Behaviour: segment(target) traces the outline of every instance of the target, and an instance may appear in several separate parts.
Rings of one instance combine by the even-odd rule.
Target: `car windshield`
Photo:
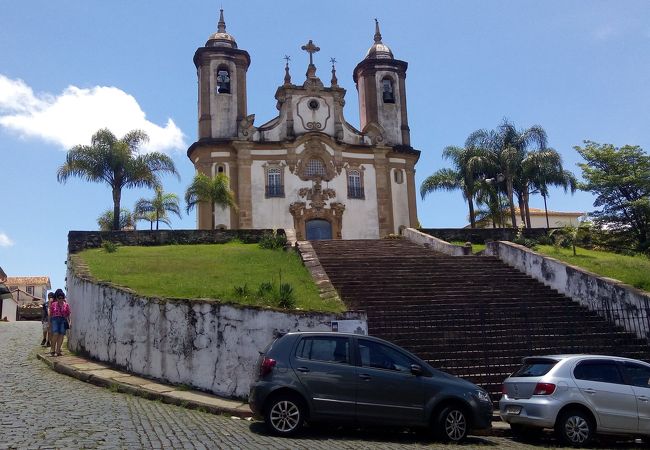
[[[557,362],[558,361],[546,359],[541,359],[539,360],[525,360],[524,365],[512,374],[511,377],[540,377],[546,375]]]

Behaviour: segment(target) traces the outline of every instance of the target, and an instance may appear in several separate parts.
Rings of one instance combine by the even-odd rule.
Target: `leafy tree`
[[[153,224],[157,222],[157,221],[162,223],[170,227],[171,227],[171,222],[168,217],[161,217],[157,216],[155,212],[149,212],[145,213],[141,213],[136,215],[134,220],[144,220],[149,222],[150,226],[150,230],[153,230]]]
[[[114,212],[112,209],[108,209],[101,214],[97,219],[97,223],[101,231],[110,231],[114,229]],[[119,216],[118,221],[119,230],[135,226],[135,222],[133,214],[127,209],[121,207]]]
[[[473,172],[493,176],[499,174],[503,175],[506,188],[506,193],[510,209],[510,217],[512,225],[516,224],[516,218],[514,202],[515,181],[521,178],[522,164],[531,146],[535,145],[539,149],[546,148],[547,135],[543,128],[539,126],[533,126],[527,129],[519,130],[505,119],[495,130],[477,130],[468,137],[465,146],[476,151],[477,155],[472,157],[469,162],[470,168]]]
[[[580,189],[593,193],[597,197],[594,206],[602,208],[591,214],[596,223],[616,233],[628,234],[632,236],[637,250],[646,251],[650,248],[650,157],[641,147],[628,145],[618,148],[611,144],[601,144],[591,141],[584,141],[584,147],[574,146],[575,150],[584,158],[585,162],[578,164],[582,171],[582,176],[585,181],[579,185]]]
[[[473,202],[478,186],[475,175],[470,168],[469,161],[476,153],[471,149],[453,146],[449,146],[444,149],[442,154],[445,159],[450,159],[453,164],[453,168],[441,169],[435,172],[424,180],[421,186],[420,191],[422,199],[428,194],[438,190],[445,190],[450,191],[460,189],[463,195],[463,198],[467,201],[468,205],[471,228],[475,228],[475,215]]]
[[[167,213],[172,213],[181,218],[179,203],[179,199],[177,195],[173,193],[164,193],[161,187],[155,187],[155,196],[151,199],[142,198],[137,201],[134,209],[135,215],[138,219],[143,218],[150,220],[152,226],[155,221],[157,231],[159,228],[159,221],[169,225],[169,219]],[[152,213],[152,216],[145,216]]]
[[[92,136],[90,145],[79,145],[74,147],[67,152],[66,161],[57,171],[57,181],[65,183],[69,177],[75,176],[93,182],[102,182],[107,184],[111,187],[114,206],[113,211],[113,230],[120,230],[119,220],[122,188],[154,187],[160,186],[159,173],[165,173],[178,174],[171,158],[159,152],[154,152],[138,155],[138,148],[149,139],[145,132],[138,130],[131,131],[119,140],[109,129],[100,129]]]
[[[203,202],[211,203],[211,229],[215,229],[215,204],[223,208],[228,207],[237,208],[234,197],[234,194],[230,188],[229,178],[225,174],[221,173],[212,178],[200,173],[195,176],[185,193],[186,211],[188,214],[198,203]]]

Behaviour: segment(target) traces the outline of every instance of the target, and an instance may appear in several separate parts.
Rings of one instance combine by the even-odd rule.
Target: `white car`
[[[524,358],[522,367],[504,381],[499,408],[501,418],[510,425],[515,434],[525,434],[546,428],[553,428],[559,440],[568,445],[585,446],[595,434],[626,435],[650,438],[650,364],[637,360],[619,357],[592,355],[553,355]]]

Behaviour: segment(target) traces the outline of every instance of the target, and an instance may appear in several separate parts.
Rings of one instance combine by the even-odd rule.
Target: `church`
[[[217,29],[195,53],[194,58],[198,79],[198,140],[189,147],[187,154],[197,172],[212,177],[222,173],[228,177],[238,208],[224,208],[203,203],[198,205],[197,228],[246,229],[295,229],[297,239],[375,239],[399,232],[403,227],[417,227],[415,169],[420,153],[411,146],[408,122],[405,79],[408,63],[394,58],[390,48],[383,41],[377,20],[375,26],[374,41],[352,73],[359,97],[360,131],[349,124],[343,114],[346,90],[339,86],[333,60],[329,87],[318,77],[315,62],[319,48],[312,40],[301,46],[309,60],[304,81],[293,84],[288,57],[283,84],[276,89],[275,97],[279,114],[262,125],[255,125],[255,116],[247,111],[247,70],[251,62],[250,53],[238,47],[234,36],[227,32],[222,9]]]

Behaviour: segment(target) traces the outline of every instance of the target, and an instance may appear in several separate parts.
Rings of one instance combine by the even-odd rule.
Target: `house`
[[[529,208],[531,224],[531,228],[559,228],[567,226],[578,226],[580,222],[580,218],[586,217],[587,213],[583,212],[546,211],[538,208]],[[477,228],[492,228],[493,225],[491,221],[484,219],[476,222]],[[516,207],[516,226],[519,227],[522,223],[520,210]],[[510,215],[509,210],[505,210],[503,215],[508,224],[510,223]],[[468,224],[465,228],[469,228]],[[547,220],[547,213],[548,215],[548,223]]]
[[[18,307],[18,318],[22,320],[37,320],[41,318],[42,304],[46,299],[47,291],[51,289],[50,280],[48,276],[27,276],[25,277],[7,277],[6,284],[10,291]]]
[[[0,266],[0,320],[16,321],[18,317],[18,303],[14,299],[9,288],[5,284],[7,278],[6,274]]]
[[[383,42],[377,21],[373,41],[352,72],[357,90],[361,129],[357,130],[345,118],[343,112],[346,90],[339,86],[334,59],[330,59],[331,69],[325,70],[330,86],[325,85],[317,73],[318,46],[310,40],[302,48],[302,61],[308,62],[304,80],[292,81],[288,56],[284,69],[276,74],[280,83],[275,94],[278,116],[258,126],[254,125],[255,116],[247,111],[247,71],[252,60],[249,52],[239,48],[233,35],[227,32],[222,10],[217,29],[195,53],[193,58],[198,78],[198,140],[189,147],[187,154],[197,172],[211,177],[226,174],[238,208],[222,207],[203,202],[197,207],[197,228],[248,229],[293,228],[298,239],[370,239],[383,237],[417,225],[415,167],[421,152],[411,146],[407,112],[406,83],[407,62],[395,58],[391,49]]]

